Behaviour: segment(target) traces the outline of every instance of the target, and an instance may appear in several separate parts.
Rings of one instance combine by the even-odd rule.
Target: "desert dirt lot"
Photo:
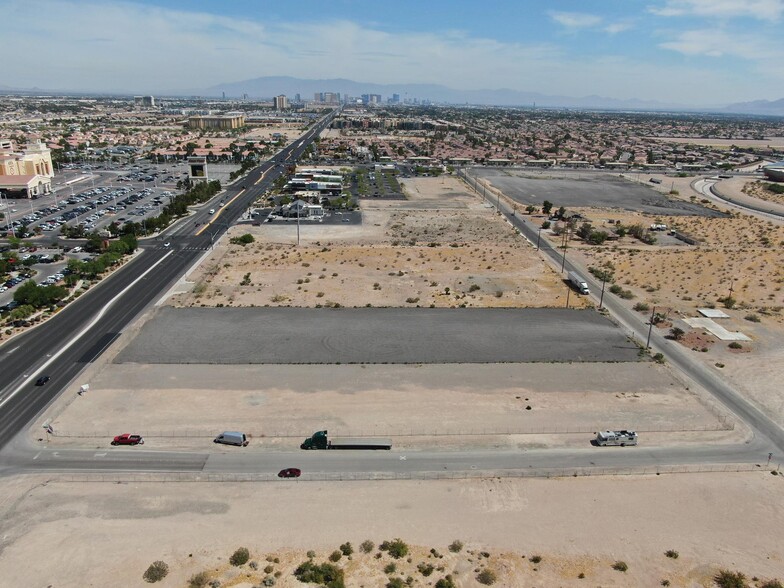
[[[742,190],[745,193],[753,197],[763,200],[780,204],[784,204],[784,194],[777,194],[765,188],[771,183],[767,182],[755,181],[746,183]]]
[[[209,440],[222,430],[242,430],[253,437],[252,448],[299,451],[298,444],[315,430],[328,429],[335,435],[355,436],[368,435],[393,436],[395,448],[450,449],[473,447],[527,448],[551,446],[586,446],[594,431],[614,427],[650,431],[648,445],[743,438],[743,427],[725,430],[732,422],[694,390],[689,390],[664,367],[653,363],[603,364],[298,365],[258,366],[170,365],[117,364],[106,361],[84,374],[91,387],[87,395],[66,394],[51,413],[57,436],[50,438],[53,445],[105,447],[109,437],[128,430],[145,435],[147,449],[181,447],[214,450]]]
[[[508,225],[472,195],[454,178],[424,178],[404,180],[408,201],[362,202],[363,223],[359,226],[305,224],[301,226],[302,245],[296,248],[296,227],[292,225],[232,228],[232,237],[249,231],[257,241],[245,247],[238,245],[221,246],[187,279],[195,284],[191,291],[171,297],[174,306],[335,306],[369,306],[500,307],[561,306],[566,297],[566,287],[561,278],[538,258],[535,251]],[[588,306],[588,302],[572,295],[570,307]]]
[[[284,481],[269,483],[72,483],[52,478],[5,478],[1,480],[0,521],[4,530],[0,545],[0,576],[6,586],[101,587],[116,585],[145,587],[142,574],[154,560],[166,561],[170,571],[159,587],[184,587],[192,576],[203,571],[224,588],[257,587],[266,576],[281,572],[275,586],[302,587],[292,574],[311,549],[318,564],[345,542],[351,542],[355,553],[338,561],[349,588],[382,588],[390,577],[413,577],[413,586],[430,586],[449,573],[460,588],[478,588],[477,571],[490,568],[497,576],[496,586],[658,586],[665,578],[676,587],[709,587],[720,568],[743,572],[747,578],[781,579],[784,568],[784,511],[781,506],[782,477],[764,472],[521,480],[505,479],[331,483]],[[399,537],[411,547],[407,558],[396,560],[376,548],[367,556],[358,547],[366,539],[378,544]],[[228,558],[239,546],[247,547],[258,568],[231,566]],[[429,563],[436,568],[427,578],[416,567]],[[455,539],[465,543],[459,554],[447,549]],[[611,568],[618,560],[628,564],[626,573]],[[393,561],[397,569],[388,575],[382,570]],[[666,550],[678,551],[678,559],[665,557]]]

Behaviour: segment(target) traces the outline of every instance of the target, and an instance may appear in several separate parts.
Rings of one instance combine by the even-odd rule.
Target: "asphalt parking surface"
[[[532,205],[541,206],[544,200],[552,202],[556,209],[561,206],[576,207],[617,208],[657,215],[690,215],[720,217],[724,215],[720,212],[706,208],[701,205],[670,198],[648,187],[625,179],[616,174],[543,171],[497,170],[484,168],[472,170],[471,175],[475,174],[490,181],[492,185],[514,200],[524,205]]]
[[[546,309],[472,309],[382,308],[323,309],[303,308],[182,308],[162,307],[144,326],[138,336],[117,355],[116,363],[188,364],[412,363],[583,362],[638,361],[638,348],[608,319],[592,310]]]

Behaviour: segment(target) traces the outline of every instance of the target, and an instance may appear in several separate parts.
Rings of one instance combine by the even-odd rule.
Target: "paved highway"
[[[0,346],[0,373],[3,377],[0,392],[0,449],[16,435],[84,369],[85,365],[99,356],[134,318],[155,301],[242,215],[258,196],[264,193],[284,170],[284,165],[297,160],[315,137],[331,121],[332,113],[315,125],[297,141],[229,187],[220,197],[226,203],[222,208],[205,204],[201,211],[180,221],[158,238],[145,241],[136,257],[101,283],[73,302],[48,321]],[[51,375],[51,380],[44,386],[34,386],[35,379],[42,374]],[[210,216],[207,209],[213,206],[219,211]],[[171,242],[170,248],[162,246],[165,241]]]

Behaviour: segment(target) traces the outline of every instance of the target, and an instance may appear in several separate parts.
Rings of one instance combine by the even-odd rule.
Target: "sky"
[[[289,76],[313,79],[342,78],[371,83],[430,83],[461,90],[502,88],[574,97],[593,95],[622,99],[633,98],[694,106],[712,106],[747,100],[784,98],[784,0],[399,0],[384,2],[345,0],[84,0],[0,0],[0,37],[7,52],[0,75],[0,87],[162,94],[184,92],[265,76]]]

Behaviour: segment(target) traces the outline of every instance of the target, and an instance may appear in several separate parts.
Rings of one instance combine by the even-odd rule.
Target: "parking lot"
[[[584,207],[617,208],[657,215],[691,215],[721,217],[722,213],[694,203],[668,197],[648,187],[609,173],[565,172],[551,170],[543,171],[532,170],[528,171],[480,168],[471,170],[471,175],[486,179],[507,196],[520,204],[541,206],[545,199],[553,203],[555,207]]]
[[[117,362],[225,364],[390,363],[462,363],[604,361],[637,361],[639,349],[609,320],[597,312],[561,309],[418,309],[373,308],[329,309],[298,308],[183,308],[161,307],[143,327],[139,335],[118,355]]]

